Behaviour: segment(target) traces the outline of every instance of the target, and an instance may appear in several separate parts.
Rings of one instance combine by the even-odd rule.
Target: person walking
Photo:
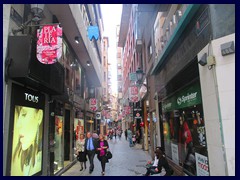
[[[127,135],[129,142],[129,146],[132,147],[133,146],[132,137],[132,132],[129,127],[127,131]]]
[[[84,166],[86,170],[86,160],[87,162],[85,147],[85,141],[84,134],[80,134],[80,136],[76,143],[76,149],[78,156],[78,160],[80,163],[81,168],[80,171],[84,170],[83,169],[83,164],[84,162]]]
[[[102,170],[101,174],[104,175],[105,175],[105,166],[108,161],[108,160],[105,155],[106,155],[107,150],[109,147],[107,140],[105,140],[105,138],[103,134],[99,134],[99,139],[97,145],[97,157],[101,163]]]
[[[90,132],[88,132],[87,135],[87,137],[85,141],[85,150],[89,160],[90,163],[89,170],[90,175],[93,171],[94,169],[94,162],[93,162],[96,150],[96,145],[97,147],[96,141],[97,140],[92,137],[92,133]]]
[[[117,135],[117,130],[115,128],[114,132],[114,136],[116,141]]]
[[[124,132],[125,134],[125,138],[127,141],[127,135],[128,137],[127,130],[126,128]]]

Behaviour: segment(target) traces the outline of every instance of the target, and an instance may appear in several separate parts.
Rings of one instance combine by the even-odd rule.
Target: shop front
[[[209,176],[208,161],[208,156],[205,130],[204,115],[202,103],[200,83],[199,80],[178,91],[171,96],[164,99],[162,103],[163,132],[164,140],[164,146],[165,152],[168,158],[171,159],[174,164],[182,168],[183,172],[187,175],[202,176]]]

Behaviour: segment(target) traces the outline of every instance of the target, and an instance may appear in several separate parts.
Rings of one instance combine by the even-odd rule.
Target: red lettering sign
[[[37,58],[41,63],[46,64],[52,64],[56,62],[61,58],[62,54],[62,28],[57,25],[45,25],[47,26],[42,26],[41,28],[37,30],[37,39],[38,37],[37,46]]]

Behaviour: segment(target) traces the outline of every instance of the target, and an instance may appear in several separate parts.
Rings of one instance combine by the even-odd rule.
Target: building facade
[[[145,74],[143,77],[142,84],[146,78],[148,88],[145,97],[142,98],[144,120],[149,120],[148,127],[144,126],[144,133],[150,136],[148,141],[150,149],[160,146],[164,151],[176,173],[180,175],[208,176],[223,175],[235,175],[235,146],[234,142],[235,132],[234,100],[235,94],[234,88],[235,47],[235,14],[234,5],[219,5],[167,4],[161,5],[141,5],[129,7],[127,5],[123,6],[123,11],[122,22],[129,22],[122,25],[120,32],[120,41],[119,45],[129,51],[128,40],[132,31],[130,31],[132,24],[136,24],[137,29],[134,34],[138,40],[135,46],[137,54],[142,58],[137,65],[142,69]],[[134,68],[131,67],[131,56],[127,60],[128,54],[123,51],[123,62],[126,66],[129,72],[125,72],[125,78]],[[134,13],[128,9],[135,9],[137,15],[134,21],[130,18]],[[222,85],[227,83],[227,87]]]
[[[35,9],[29,4],[4,4],[4,31],[3,35],[4,41],[4,52],[3,56],[4,72],[4,145],[4,153],[3,169],[4,175],[56,175],[62,172],[75,161],[75,142],[80,133],[84,133],[88,130],[87,121],[95,116],[95,112],[87,109],[89,107],[87,100],[89,97],[88,89],[100,87],[103,77],[101,69],[102,62],[101,55],[101,49],[102,37],[101,35],[102,21],[100,5],[64,4],[45,5],[39,15],[42,19],[37,23],[44,24],[60,24],[63,30],[62,55],[58,62],[52,65],[44,65],[38,62],[36,56],[36,31],[39,26],[36,22]],[[38,119],[36,135],[27,134],[28,131],[34,133],[26,128],[32,124],[23,124],[24,120],[28,121],[32,112],[36,113],[34,119]],[[87,28],[91,25],[97,25],[100,30],[100,35],[98,40],[90,41],[87,36]],[[36,142],[30,146],[27,146],[31,136],[34,137]],[[21,148],[25,142],[28,149],[24,154]],[[32,153],[32,158],[29,152],[35,152],[36,154]],[[35,162],[31,159],[38,158]],[[98,92],[96,96],[102,96]],[[16,156],[17,152],[21,156]],[[86,65],[90,62],[91,66]],[[19,163],[25,161],[25,164]]]

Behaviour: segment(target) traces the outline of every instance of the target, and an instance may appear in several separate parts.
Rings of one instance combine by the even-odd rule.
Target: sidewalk
[[[129,147],[128,141],[127,141],[122,136],[121,140],[113,138],[112,140],[108,140],[109,145],[111,151],[113,155],[113,158],[108,161],[110,162],[106,164],[105,175],[106,176],[140,176],[147,171],[143,166],[145,166],[148,160],[152,160],[148,152],[142,150],[142,146],[137,144],[133,147]],[[98,160],[96,155],[95,154],[94,162],[94,166],[95,166],[94,170],[91,175],[90,173],[89,175],[89,161],[87,161],[87,169],[82,171],[78,171],[80,170],[80,166],[79,162],[72,166],[69,170],[62,174],[62,176],[101,176],[101,166],[99,160]]]

